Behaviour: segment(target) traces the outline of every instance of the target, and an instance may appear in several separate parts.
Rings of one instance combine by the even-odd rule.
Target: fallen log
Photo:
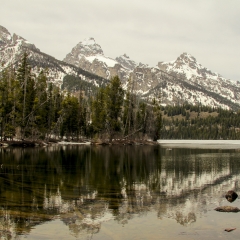
[[[222,207],[218,207],[213,210],[215,210],[221,212],[239,212],[240,210],[239,208],[230,206],[220,206]]]

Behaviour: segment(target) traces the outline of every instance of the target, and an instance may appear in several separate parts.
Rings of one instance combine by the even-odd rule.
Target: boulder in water
[[[227,192],[225,196],[226,198],[229,202],[233,202],[237,199],[238,195],[237,193],[232,190],[231,190]]]

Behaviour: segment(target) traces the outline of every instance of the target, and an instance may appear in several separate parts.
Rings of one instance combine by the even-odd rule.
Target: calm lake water
[[[185,239],[239,239],[240,232],[239,213],[222,213],[214,211],[215,207],[227,205],[240,207],[240,198],[232,203],[227,202],[224,196],[227,191],[233,189],[240,195],[240,149],[210,149],[164,148],[160,146],[109,146],[105,147],[79,146],[52,146],[54,147],[29,149],[5,148],[0,148],[0,239],[99,239],[104,240],[119,239]],[[224,228],[237,228],[231,232],[225,232]]]

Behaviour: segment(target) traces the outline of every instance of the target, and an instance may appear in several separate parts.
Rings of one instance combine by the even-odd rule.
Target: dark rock
[[[240,210],[239,208],[230,206],[220,206],[222,207],[218,207],[213,210],[215,210],[221,212],[239,212]]]
[[[234,230],[236,230],[236,228],[228,228],[226,229],[225,230],[225,231],[230,232]]]
[[[237,193],[231,190],[227,192],[225,196],[226,198],[229,202],[233,202],[237,199],[238,195]]]

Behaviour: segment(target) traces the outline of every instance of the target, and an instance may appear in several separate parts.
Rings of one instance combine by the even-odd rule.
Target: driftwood
[[[218,207],[213,210],[215,210],[221,212],[239,212],[240,210],[239,208],[230,206],[220,206],[222,207]]]

